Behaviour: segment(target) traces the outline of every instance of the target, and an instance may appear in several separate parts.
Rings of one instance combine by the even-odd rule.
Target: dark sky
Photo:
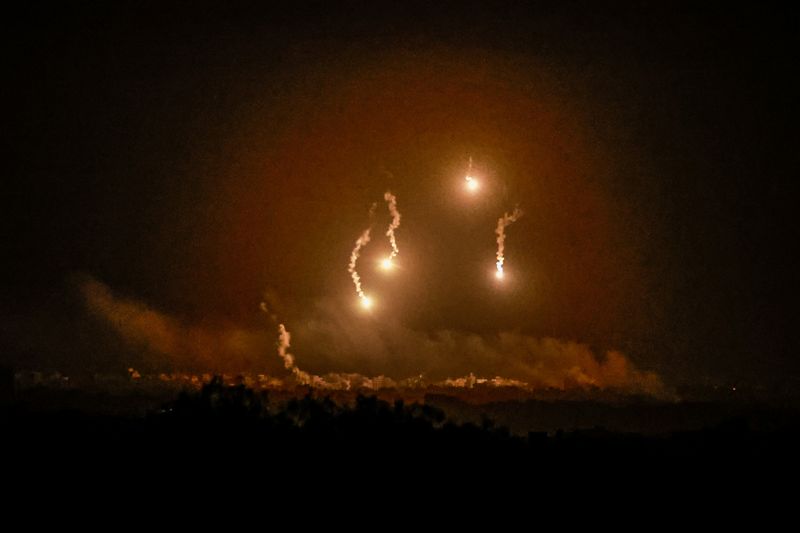
[[[362,277],[384,312],[417,331],[452,329],[487,335],[500,331],[578,340],[602,350],[614,347],[671,382],[731,379],[773,384],[797,379],[800,369],[796,349],[795,181],[798,168],[796,122],[798,13],[763,1],[733,8],[730,3],[630,2],[407,2],[52,2],[31,2],[4,15],[6,164],[3,189],[2,356],[16,364],[75,364],[94,342],[72,288],[76,276],[93,276],[120,294],[195,324],[260,324],[258,305],[267,290],[278,297],[283,320],[300,324],[322,299],[352,297],[346,263],[354,240],[366,225],[369,205],[391,187],[405,219],[398,232],[401,270],[390,280],[380,278],[369,265],[388,248],[380,238],[364,252]],[[492,280],[495,220],[518,203],[527,214],[507,231],[508,282],[500,289]],[[485,194],[471,201],[459,190],[470,154],[486,185]]]

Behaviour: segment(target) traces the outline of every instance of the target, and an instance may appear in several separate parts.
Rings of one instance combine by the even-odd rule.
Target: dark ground
[[[796,452],[800,439],[800,412],[796,406],[719,400],[669,402],[631,398],[625,401],[525,399],[474,404],[450,394],[427,394],[422,402],[391,401],[356,393],[328,396],[318,391],[257,391],[241,385],[231,386],[216,378],[199,389],[177,393],[170,389],[116,392],[35,386],[6,396],[0,423],[11,464],[28,468],[92,470],[96,467],[130,469],[154,467],[200,471],[213,465],[221,469],[265,469],[278,472],[375,468],[400,475],[406,467],[422,473],[429,468],[515,477],[567,470],[653,470],[665,473],[673,469],[787,475],[796,467]]]

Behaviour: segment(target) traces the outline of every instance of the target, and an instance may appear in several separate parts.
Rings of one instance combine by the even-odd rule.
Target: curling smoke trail
[[[388,259],[390,260],[399,254],[399,250],[397,246],[396,239],[394,233],[400,224],[401,216],[397,208],[397,201],[396,196],[389,191],[384,194],[384,198],[387,203],[389,212],[392,217],[392,220],[386,233],[386,235],[389,239],[392,249],[392,251]]]
[[[360,255],[360,250],[370,242],[371,225],[365,230],[357,240],[354,248],[351,253],[348,269],[363,307],[368,309],[372,303],[370,298],[366,296],[362,289],[360,276],[356,270],[357,261]],[[370,221],[373,217],[378,202],[374,202],[369,209],[369,215]]]
[[[291,340],[291,335],[285,327],[283,323],[278,323],[278,330],[279,334],[278,343],[278,355],[282,360],[286,369],[291,371],[297,382],[305,385],[310,384],[313,380],[312,376],[306,372],[299,369],[296,364],[294,356],[288,352]],[[277,322],[277,315],[272,313],[265,302],[261,302],[260,307],[261,311],[268,315],[272,322]]]
[[[504,275],[504,253],[505,231],[506,228],[521,217],[523,212],[516,206],[511,214],[505,213],[502,217],[498,219],[498,223],[495,232],[497,236],[497,246],[498,244],[496,267],[497,269],[496,276],[501,279]]]

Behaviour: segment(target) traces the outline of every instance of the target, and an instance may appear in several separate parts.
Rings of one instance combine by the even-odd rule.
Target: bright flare
[[[465,177],[466,187],[469,192],[474,193],[479,188],[479,184],[477,180],[472,176],[472,167],[473,165],[472,158],[470,155],[469,161],[469,165],[467,173]]]
[[[391,258],[385,258],[381,263],[381,267],[385,270],[389,270],[393,268],[393,263]]]
[[[498,264],[497,267],[498,269],[495,274],[496,278],[502,280],[504,276],[504,273],[502,265]]]
[[[370,309],[373,303],[371,298],[366,296],[362,296],[361,299],[361,304],[364,309]]]

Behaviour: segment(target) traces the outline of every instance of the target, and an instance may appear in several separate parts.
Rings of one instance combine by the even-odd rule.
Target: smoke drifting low
[[[170,365],[176,370],[230,372],[245,371],[270,373],[289,382],[335,387],[396,385],[406,383],[435,383],[461,387],[481,382],[498,385],[508,384],[533,388],[577,389],[593,387],[656,395],[663,393],[663,386],[657,374],[640,371],[622,352],[610,351],[599,357],[587,345],[551,338],[535,338],[517,333],[505,332],[489,337],[449,330],[426,333],[406,327],[397,320],[363,321],[341,310],[349,308],[346,302],[329,299],[319,302],[309,315],[292,328],[294,356],[288,354],[290,336],[281,323],[278,331],[272,326],[253,331],[234,327],[212,330],[184,324],[137,301],[117,297],[108,286],[94,279],[85,279],[80,286],[89,312],[106,323],[127,347],[141,350],[156,366]]]
[[[277,358],[273,361],[265,361],[264,355],[275,346],[275,339],[271,331],[253,331],[231,326],[218,329],[211,329],[188,325],[179,320],[153,309],[142,302],[117,296],[107,285],[92,278],[86,278],[78,282],[86,306],[90,314],[100,319],[116,332],[126,347],[140,353],[145,363],[155,368],[170,368],[193,371],[235,372],[255,368],[277,371],[282,366]]]

